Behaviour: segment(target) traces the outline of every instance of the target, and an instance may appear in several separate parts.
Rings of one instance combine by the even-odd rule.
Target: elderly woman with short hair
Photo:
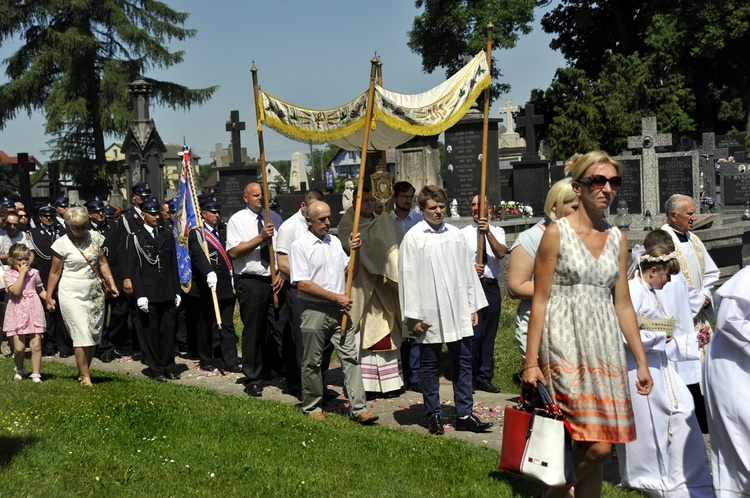
[[[88,212],[84,207],[76,206],[65,211],[64,217],[67,227],[67,234],[54,242],[52,246],[52,263],[47,288],[47,307],[51,312],[58,305],[54,297],[59,282],[59,296],[61,313],[73,341],[76,361],[79,371],[79,383],[83,386],[92,386],[89,369],[96,346],[100,340],[105,314],[105,293],[100,280],[100,276],[108,283],[115,298],[118,293],[111,271],[101,248],[104,242],[104,236],[97,232],[90,232]]]

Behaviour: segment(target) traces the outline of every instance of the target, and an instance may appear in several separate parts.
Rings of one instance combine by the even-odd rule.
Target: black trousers
[[[154,303],[149,302],[147,313],[137,309],[137,319],[142,330],[142,336],[141,347],[152,376],[155,377],[174,372],[175,362],[174,350],[176,331],[176,310],[174,301],[170,300],[166,302]]]
[[[213,366],[219,368],[224,368],[236,365],[238,361],[237,350],[237,340],[233,319],[236,298],[222,299],[218,301],[219,313],[222,323],[221,327],[218,326],[212,297],[201,297],[188,295],[183,303],[186,311],[186,319],[188,330],[188,335],[192,335],[194,330],[197,354],[201,366]]]
[[[275,347],[270,349],[269,344],[281,345],[281,339],[270,339],[269,308],[273,308],[272,291],[270,277],[258,277],[242,275],[237,275],[235,284],[241,319],[243,323],[242,342],[242,368],[247,381],[253,381],[260,380],[263,375],[268,375],[274,364],[273,354],[279,350]]]
[[[48,311],[45,305],[44,309],[46,324],[46,329],[43,335],[43,350],[50,350],[54,349],[62,354],[69,355],[74,355],[73,343],[61,314],[59,307],[53,312]]]
[[[128,298],[123,292],[116,298],[110,298],[107,302],[107,307],[109,311],[109,322],[105,325],[100,343],[97,347],[96,354],[100,357],[106,354],[113,354],[115,348],[122,352],[128,349],[132,348],[132,340],[128,323],[128,319],[130,312]]]

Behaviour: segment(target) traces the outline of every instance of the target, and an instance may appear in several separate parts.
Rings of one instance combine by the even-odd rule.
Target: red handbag
[[[518,405],[505,407],[501,458],[498,469],[537,479],[551,486],[566,486],[574,484],[576,479],[574,469],[572,445],[568,424],[559,409],[554,403],[543,384],[538,383],[537,388],[543,404],[543,408],[536,407],[521,398]]]

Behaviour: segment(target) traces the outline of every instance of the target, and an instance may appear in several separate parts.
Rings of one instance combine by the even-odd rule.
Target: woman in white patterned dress
[[[621,165],[604,152],[596,151],[573,156],[566,166],[573,179],[573,189],[580,200],[578,210],[548,227],[543,236],[536,257],[534,270],[535,286],[527,337],[526,364],[523,374],[524,384],[534,386],[540,381],[547,386],[553,398],[570,422],[576,466],[575,495],[595,498],[601,495],[604,461],[610,455],[613,443],[626,442],[635,439],[635,432],[624,348],[620,333],[624,334],[638,365],[636,388],[640,394],[649,394],[652,383],[628,289],[627,274],[628,259],[627,240],[616,227],[611,227],[604,218],[621,183]],[[546,497],[568,496],[569,488],[560,487],[547,490]]]
[[[59,283],[58,297],[60,301],[61,313],[73,342],[76,361],[79,371],[79,383],[84,386],[92,386],[89,369],[96,347],[100,340],[105,314],[105,294],[99,279],[99,274],[106,280],[112,289],[112,294],[115,298],[118,293],[111,271],[101,248],[104,242],[104,236],[97,232],[90,232],[88,214],[85,208],[76,206],[67,210],[64,216],[68,230],[66,235],[56,240],[51,247],[53,254],[47,289],[47,308],[52,312],[58,304],[53,296]]]

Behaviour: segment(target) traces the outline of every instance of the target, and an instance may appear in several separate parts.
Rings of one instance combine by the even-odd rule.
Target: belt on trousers
[[[497,279],[495,278],[480,278],[480,282],[483,284],[497,284]]]

